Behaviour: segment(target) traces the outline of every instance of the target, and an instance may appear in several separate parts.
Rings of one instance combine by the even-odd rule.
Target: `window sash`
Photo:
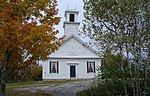
[[[59,73],[59,65],[58,61],[50,61],[49,73],[55,73]],[[53,63],[54,65],[54,69],[55,67],[56,72],[54,72],[53,68]]]
[[[95,61],[87,61],[87,73],[95,73]],[[90,71],[90,66],[92,69]]]

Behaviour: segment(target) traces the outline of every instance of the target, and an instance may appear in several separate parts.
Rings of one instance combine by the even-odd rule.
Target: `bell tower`
[[[73,34],[74,35],[78,36],[79,34],[79,28],[80,22],[77,22],[77,19],[79,11],[67,9],[65,12],[65,13],[64,17],[65,15],[65,20],[63,24],[64,31],[64,35],[67,37]]]

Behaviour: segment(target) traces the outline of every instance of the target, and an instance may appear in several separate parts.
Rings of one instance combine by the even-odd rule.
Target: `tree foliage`
[[[105,53],[102,59],[102,63],[101,61],[102,64],[100,68],[101,76],[102,79],[123,79],[123,76],[126,76],[124,77],[129,78],[129,74],[128,61],[119,55],[114,55],[110,53]],[[124,70],[125,68],[125,72],[124,72],[121,70],[122,66]],[[123,60],[123,65],[121,65],[121,63]]]
[[[10,68],[6,69],[8,70],[8,69],[12,71],[10,72],[8,77],[7,78],[6,82],[10,83],[11,82],[20,82],[31,81],[35,80],[36,81],[42,80],[42,67],[38,64],[31,64],[27,66],[24,66],[18,69],[16,68],[17,69],[13,68],[15,69]]]
[[[97,77],[98,79],[98,83],[96,87],[94,86],[87,90],[82,91],[77,93],[77,96],[126,96],[126,94],[124,88],[125,86],[127,90],[127,96],[133,96],[132,86],[132,82],[130,78],[130,74],[129,72],[130,68],[128,66],[129,63],[128,63],[127,59],[125,59],[118,54],[113,54],[108,51],[107,53],[106,51],[102,59],[102,65],[98,68],[99,73]],[[141,91],[144,91],[144,83],[141,79],[142,82],[140,83],[141,89]],[[122,65],[121,63],[123,59],[123,67],[125,70],[125,72],[122,72]],[[143,75],[143,72],[140,72],[141,77],[145,77]],[[150,94],[148,90],[146,96],[148,96]],[[132,70],[134,70],[134,66],[132,66]],[[148,85],[146,86],[150,86],[150,84],[146,84]],[[136,78],[137,77],[133,78],[136,79]],[[137,70],[140,71],[142,70]],[[134,76],[136,76],[135,74]],[[148,88],[150,87],[146,87]]]
[[[149,94],[149,89],[150,87],[148,83],[150,78],[149,79],[149,75],[150,69],[149,71],[150,62],[149,57],[150,59],[150,1],[148,0],[83,0],[84,2],[84,10],[85,10],[84,14],[85,18],[83,28],[85,34],[91,38],[97,41],[102,47],[103,53],[107,50],[111,50],[112,53],[116,53],[120,55],[122,58],[119,64],[121,71],[123,75],[127,71],[129,73],[127,77],[126,76],[122,75],[123,81],[124,91],[125,95],[128,95],[128,91],[127,89],[128,87],[125,82],[127,78],[130,80],[132,91],[132,96],[148,96],[150,93]],[[124,60],[127,60],[127,65],[129,70],[124,69]],[[114,61],[116,62],[111,62],[113,63],[109,65],[108,66],[109,62],[107,62],[108,67],[114,66],[113,65],[118,62]],[[110,58],[114,59],[116,58],[112,57]],[[113,74],[114,71],[111,70]],[[115,72],[117,72],[116,69]],[[117,76],[119,75],[118,73]]]
[[[14,69],[18,69],[22,67],[28,66],[30,64],[35,64],[37,59],[38,60],[45,60],[50,53],[57,49],[57,47],[61,44],[62,40],[62,38],[57,38],[56,35],[58,32],[58,30],[55,30],[54,26],[58,24],[60,20],[60,18],[56,16],[58,11],[56,7],[57,5],[57,1],[55,0],[0,0],[0,52],[0,69],[2,74],[0,76],[0,81],[6,77],[6,75],[13,71]],[[0,92],[0,95],[3,96],[5,95],[1,95],[1,90]],[[2,86],[0,88],[3,89]]]

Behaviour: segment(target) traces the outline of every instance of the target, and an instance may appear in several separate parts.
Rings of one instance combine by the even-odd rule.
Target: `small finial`
[[[69,4],[67,4],[67,9],[69,9]]]
[[[75,11],[77,9],[77,5],[75,5]]]

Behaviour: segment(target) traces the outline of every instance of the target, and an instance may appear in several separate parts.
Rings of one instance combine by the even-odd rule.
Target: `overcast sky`
[[[82,22],[83,18],[83,1],[81,0],[57,0],[58,2],[58,10],[59,8],[58,15],[60,17],[62,17],[61,21],[57,27],[55,28],[58,29],[60,33],[59,34],[58,36],[61,37],[59,36],[63,36],[64,32],[63,28],[64,14],[64,13],[67,8],[70,9],[77,9],[75,10],[79,11],[78,20],[80,22]]]

